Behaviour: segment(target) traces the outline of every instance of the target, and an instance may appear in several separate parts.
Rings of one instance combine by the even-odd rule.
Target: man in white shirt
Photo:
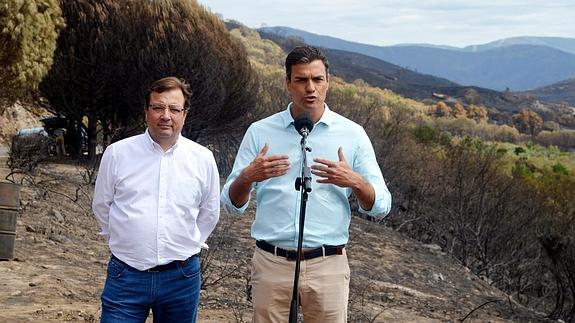
[[[145,322],[151,308],[155,322],[195,322],[201,285],[199,253],[219,219],[219,174],[211,151],[182,136],[181,132],[187,113],[191,91],[184,81],[174,77],[168,77],[156,81],[148,91],[144,112],[147,126],[145,133],[119,141],[107,147],[102,158],[96,183],[92,207],[101,229],[101,233],[108,241],[112,255],[108,266],[107,277],[102,296],[102,322]]]

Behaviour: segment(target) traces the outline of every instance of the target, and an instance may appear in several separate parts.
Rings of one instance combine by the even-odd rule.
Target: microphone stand
[[[299,233],[294,278],[293,293],[290,308],[289,323],[296,323],[298,310],[299,298],[298,288],[299,280],[301,256],[302,256],[302,246],[306,208],[308,197],[308,193],[311,192],[311,171],[307,164],[307,157],[306,152],[311,152],[311,148],[306,146],[307,133],[305,130],[302,134],[301,145],[302,156],[303,158],[301,172],[301,177],[296,178],[295,189],[301,192],[300,196],[300,200]]]

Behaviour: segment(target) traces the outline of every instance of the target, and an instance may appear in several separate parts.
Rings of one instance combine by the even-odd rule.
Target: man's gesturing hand
[[[361,206],[365,210],[370,210],[374,203],[375,199],[375,192],[372,185],[368,182],[359,174],[353,171],[345,159],[341,146],[338,150],[338,162],[318,158],[314,158],[314,162],[319,163],[312,166],[312,173],[317,176],[322,177],[316,181],[322,183],[334,184],[340,187],[347,187],[352,188],[353,192],[356,196]]]
[[[252,183],[266,180],[270,178],[285,175],[291,166],[287,155],[276,155],[266,156],[269,149],[267,142],[262,149],[250,164],[243,169],[239,175],[230,186],[229,193],[230,200],[234,206],[239,207],[243,206],[248,201]]]
[[[267,142],[256,157],[242,172],[240,176],[246,181],[251,183],[264,181],[270,178],[285,175],[288,171],[290,167],[290,163],[287,155],[276,155],[266,156],[269,149]]]
[[[315,157],[314,162],[319,163],[311,166],[312,172],[313,174],[323,178],[316,181],[319,183],[327,183],[336,185],[342,187],[349,187],[354,188],[365,180],[360,175],[353,171],[346,161],[341,147],[339,147],[338,152],[339,160],[336,162],[324,159],[316,158]]]

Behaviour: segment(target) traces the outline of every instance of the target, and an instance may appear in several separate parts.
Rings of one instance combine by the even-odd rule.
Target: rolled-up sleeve
[[[227,212],[239,214],[244,213],[248,206],[250,201],[250,197],[245,204],[238,208],[232,202],[229,196],[229,190],[231,185],[239,175],[243,169],[249,165],[252,162],[259,152],[257,148],[257,143],[254,134],[254,125],[252,124],[248,129],[240,145],[232,170],[225,183],[220,196],[224,208]]]
[[[373,206],[370,210],[366,210],[359,206],[359,212],[375,217],[382,217],[386,215],[390,212],[392,198],[389,190],[386,185],[380,168],[377,162],[374,150],[367,134],[363,131],[361,136],[358,139],[359,146],[353,162],[353,170],[357,172],[373,186],[375,193],[375,198]]]

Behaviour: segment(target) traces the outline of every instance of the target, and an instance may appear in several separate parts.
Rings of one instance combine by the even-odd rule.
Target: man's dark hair
[[[174,89],[178,89],[179,88],[182,92],[185,98],[184,109],[188,111],[191,96],[193,92],[192,91],[189,84],[185,82],[185,80],[174,77],[165,77],[154,82],[148,90],[146,97],[146,103],[145,108],[147,109],[149,108],[151,93],[153,92],[160,93]]]
[[[321,60],[325,67],[326,73],[326,77],[329,77],[329,63],[326,56],[324,55],[322,51],[315,47],[311,46],[297,46],[290,52],[286,58],[285,64],[287,80],[291,81],[291,66],[299,64],[308,64],[316,60]]]

